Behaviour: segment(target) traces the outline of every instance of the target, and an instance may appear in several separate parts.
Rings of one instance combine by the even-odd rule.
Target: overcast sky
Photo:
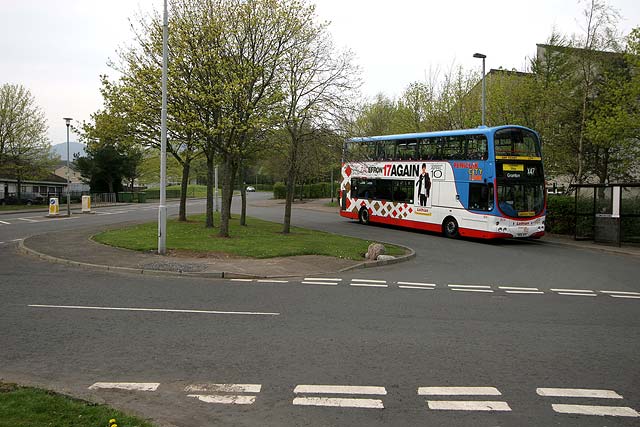
[[[487,68],[525,69],[528,58],[534,56],[536,43],[544,43],[554,27],[564,34],[579,33],[584,4],[574,0],[437,0],[316,0],[317,12],[322,19],[332,21],[330,28],[337,45],[353,50],[362,70],[363,96],[372,97],[380,91],[394,98],[411,82],[424,79],[429,73],[449,71],[453,64],[481,68],[481,61],[471,57],[475,51],[487,54]],[[132,38],[128,20],[138,12],[162,8],[162,0],[0,0],[0,83],[19,83],[29,88],[47,115],[50,141],[55,144],[66,141],[66,129],[62,117],[73,117],[76,121],[88,120],[91,113],[102,107],[99,90],[99,74],[116,75],[106,64],[109,58],[115,58],[117,47],[130,42]],[[625,34],[640,23],[640,8],[636,0],[609,0],[610,4],[623,16],[618,28]]]

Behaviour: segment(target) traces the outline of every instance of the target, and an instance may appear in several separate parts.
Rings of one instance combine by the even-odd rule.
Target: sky
[[[385,0],[315,0],[317,14],[320,19],[332,22],[329,28],[338,47],[351,49],[362,72],[362,95],[370,99],[380,92],[392,97],[398,97],[409,83],[447,72],[454,66],[481,69],[481,60],[472,57],[475,52],[486,54],[486,69],[499,68],[525,70],[528,58],[535,56],[536,43],[545,43],[553,29],[568,35],[582,32],[582,12],[586,3],[575,0]],[[91,114],[102,107],[99,77],[102,73],[117,78],[117,73],[108,66],[109,59],[117,59],[117,49],[133,41],[129,18],[162,8],[163,0],[0,0],[0,83],[21,84],[30,90],[48,120],[50,142],[54,144],[66,141],[66,128],[63,117],[73,117],[75,125],[90,119]],[[640,24],[640,8],[636,0],[609,0],[608,4],[618,10],[621,16],[618,28],[624,35]],[[78,136],[72,133],[70,139],[77,140]]]

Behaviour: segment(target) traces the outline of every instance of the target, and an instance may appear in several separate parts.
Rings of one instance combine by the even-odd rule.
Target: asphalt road
[[[1,215],[0,221],[0,327],[0,378],[42,385],[115,405],[153,419],[160,425],[321,426],[337,425],[586,426],[638,425],[640,421],[640,306],[638,278],[640,263],[637,258],[537,242],[477,242],[383,227],[363,226],[328,213],[294,209],[294,223],[353,236],[405,244],[417,250],[416,259],[401,264],[316,278],[288,279],[282,282],[241,281],[129,275],[71,268],[17,255],[12,240],[52,230],[156,218],[157,212],[152,205],[101,209],[102,214],[45,222],[41,214]],[[280,221],[282,207],[250,208],[250,215]],[[101,389],[99,382],[135,383],[105,385],[109,387],[147,387],[156,391]],[[203,209],[203,201],[195,201],[192,210]],[[610,415],[578,415],[577,411]]]

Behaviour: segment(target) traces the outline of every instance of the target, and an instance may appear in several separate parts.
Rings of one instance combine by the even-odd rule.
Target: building
[[[66,192],[66,180],[52,173],[45,178],[36,180],[24,180],[20,182],[21,190],[21,198],[26,199],[34,199],[41,197],[45,199],[49,197],[58,197]],[[13,196],[17,198],[18,188],[17,179],[0,176],[0,199]]]
[[[73,169],[73,163],[70,163],[69,172],[70,172],[69,177],[70,186],[69,190],[71,193],[88,192],[90,191],[90,185],[83,182],[82,177],[79,171]],[[66,160],[57,164],[53,174],[59,177],[64,179],[66,184],[67,178],[67,167]]]

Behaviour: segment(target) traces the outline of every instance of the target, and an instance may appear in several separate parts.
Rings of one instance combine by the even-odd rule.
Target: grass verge
[[[40,427],[45,426],[86,427],[109,427],[111,419],[116,419],[118,427],[153,427],[150,423],[128,415],[104,405],[95,404],[61,395],[45,390],[0,382],[0,427]]]
[[[6,211],[27,210],[39,210],[48,209],[48,205],[45,204],[43,205],[0,205],[0,211]]]
[[[176,220],[169,220],[167,224],[167,249],[212,253],[220,253],[257,258],[266,258],[305,255],[323,255],[355,260],[363,260],[363,255],[372,241],[348,237],[296,227],[292,227],[291,233],[286,235],[281,233],[282,225],[253,218],[247,218],[247,226],[240,226],[238,216],[234,216],[230,222],[230,238],[220,238],[217,234],[219,229],[204,229],[204,215],[189,217],[189,222],[180,222]],[[157,250],[157,223],[153,222],[119,229],[107,231],[94,236],[94,240],[104,244],[140,251]],[[385,245],[389,255],[401,255],[406,252],[403,248],[391,245]],[[215,216],[214,223],[219,225],[219,217]]]

